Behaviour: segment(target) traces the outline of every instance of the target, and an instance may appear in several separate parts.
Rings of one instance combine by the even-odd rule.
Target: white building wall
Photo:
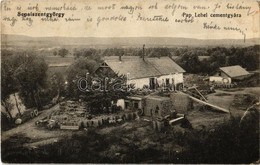
[[[176,74],[165,75],[158,77],[157,80],[159,85],[162,85],[163,82],[166,83],[166,79],[169,78],[169,83],[172,84],[172,80],[174,80],[174,85],[178,84],[179,83],[183,83],[183,73],[174,73]]]
[[[123,110],[124,108],[125,110],[125,100],[124,99],[120,99],[118,100],[117,101],[117,106],[121,106]]]
[[[169,83],[172,84],[172,78],[174,81],[174,85],[178,84],[179,83],[183,83],[183,73],[177,73],[173,74],[165,75],[158,77],[154,77],[157,78],[157,83],[158,81],[159,86],[163,84],[163,82],[166,83],[166,79],[168,78],[169,79]],[[150,84],[149,85],[150,81],[149,78],[140,78],[142,79],[137,79],[127,80],[127,84],[135,84],[135,88],[143,88],[144,84],[145,85],[149,86]]]
[[[127,80],[127,84],[135,84],[135,89],[139,88],[143,88],[144,85],[148,85],[149,87],[149,78],[140,78],[142,79],[137,79]]]
[[[184,73],[177,73],[172,76],[174,76],[175,84],[175,85],[179,83],[184,83],[183,74]]]
[[[224,83],[228,84],[226,83],[231,83],[232,82],[231,78],[227,77],[229,78],[224,77],[214,76],[210,76],[209,79],[210,82]]]

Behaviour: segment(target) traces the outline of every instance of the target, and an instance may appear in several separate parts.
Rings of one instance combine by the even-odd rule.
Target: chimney
[[[143,50],[142,57],[144,61],[145,51],[145,44],[143,44]]]

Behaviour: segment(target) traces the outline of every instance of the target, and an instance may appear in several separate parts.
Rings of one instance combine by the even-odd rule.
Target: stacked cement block
[[[112,124],[117,123],[122,123],[124,121],[130,121],[136,119],[137,115],[137,112],[130,112],[132,113],[119,114],[119,115],[104,117],[106,116],[102,117],[101,117],[97,119],[93,119],[89,120],[87,119],[82,121],[82,123],[83,127],[87,128],[88,127],[100,127],[100,126]]]
[[[164,120],[161,120],[157,119],[152,121],[154,130],[159,131],[157,132],[161,132],[165,127],[165,123]]]

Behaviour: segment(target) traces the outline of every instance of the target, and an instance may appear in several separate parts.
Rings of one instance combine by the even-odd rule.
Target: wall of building
[[[169,84],[173,84],[172,83],[174,80],[174,85],[181,83],[183,83],[183,73],[174,73],[176,74],[165,75],[158,77],[154,77],[157,79],[157,83],[158,83],[160,87],[163,83],[166,83],[166,79],[169,79]],[[150,84],[150,79],[148,78],[142,78],[138,79],[135,79],[129,80],[128,79],[127,84],[135,84],[135,88],[143,88],[144,84],[145,85],[149,86]]]
[[[231,78],[227,77],[212,76],[210,76],[209,79],[210,82],[223,83],[232,83],[232,82]]]
[[[227,75],[227,74],[220,70],[221,71],[217,71],[213,76],[217,77],[228,78],[230,77]]]
[[[183,83],[183,73],[174,73],[176,74],[165,75],[158,77],[157,80],[158,84],[161,85],[164,83],[166,83],[166,79],[169,79],[169,82],[171,85],[174,80],[174,85],[181,83]]]
[[[144,112],[144,116],[159,117],[165,117],[166,115],[170,115],[173,110],[173,106],[171,101],[170,98],[165,99],[151,98],[146,98],[145,103]]]
[[[138,88],[143,88],[144,85],[148,85],[149,87],[149,78],[142,78],[138,79],[135,79],[129,80],[128,79],[127,84],[135,84],[135,88],[137,89]]]
[[[123,110],[124,108],[125,110],[125,100],[124,99],[120,99],[118,100],[117,101],[117,106],[121,106]]]
[[[125,109],[131,110],[135,110],[142,109],[142,104],[141,100],[124,99],[123,99],[119,99],[117,102],[117,106],[121,106],[123,110],[127,110]],[[128,104],[128,107],[126,107],[126,104]],[[137,104],[137,108],[136,106]]]

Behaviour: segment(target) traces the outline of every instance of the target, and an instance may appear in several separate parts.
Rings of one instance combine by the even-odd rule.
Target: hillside
[[[144,44],[149,47],[160,46],[174,47],[175,46],[248,46],[253,45],[259,43],[259,38],[248,39],[245,43],[242,39],[223,39],[219,40],[215,39],[207,40],[188,38],[182,38],[160,37],[115,37],[111,38],[107,37],[106,38],[88,37],[32,37],[21,35],[10,35],[2,34],[2,46],[27,46],[29,45],[35,47],[41,46],[39,47],[51,46],[75,45],[79,46],[100,47],[139,47]]]

